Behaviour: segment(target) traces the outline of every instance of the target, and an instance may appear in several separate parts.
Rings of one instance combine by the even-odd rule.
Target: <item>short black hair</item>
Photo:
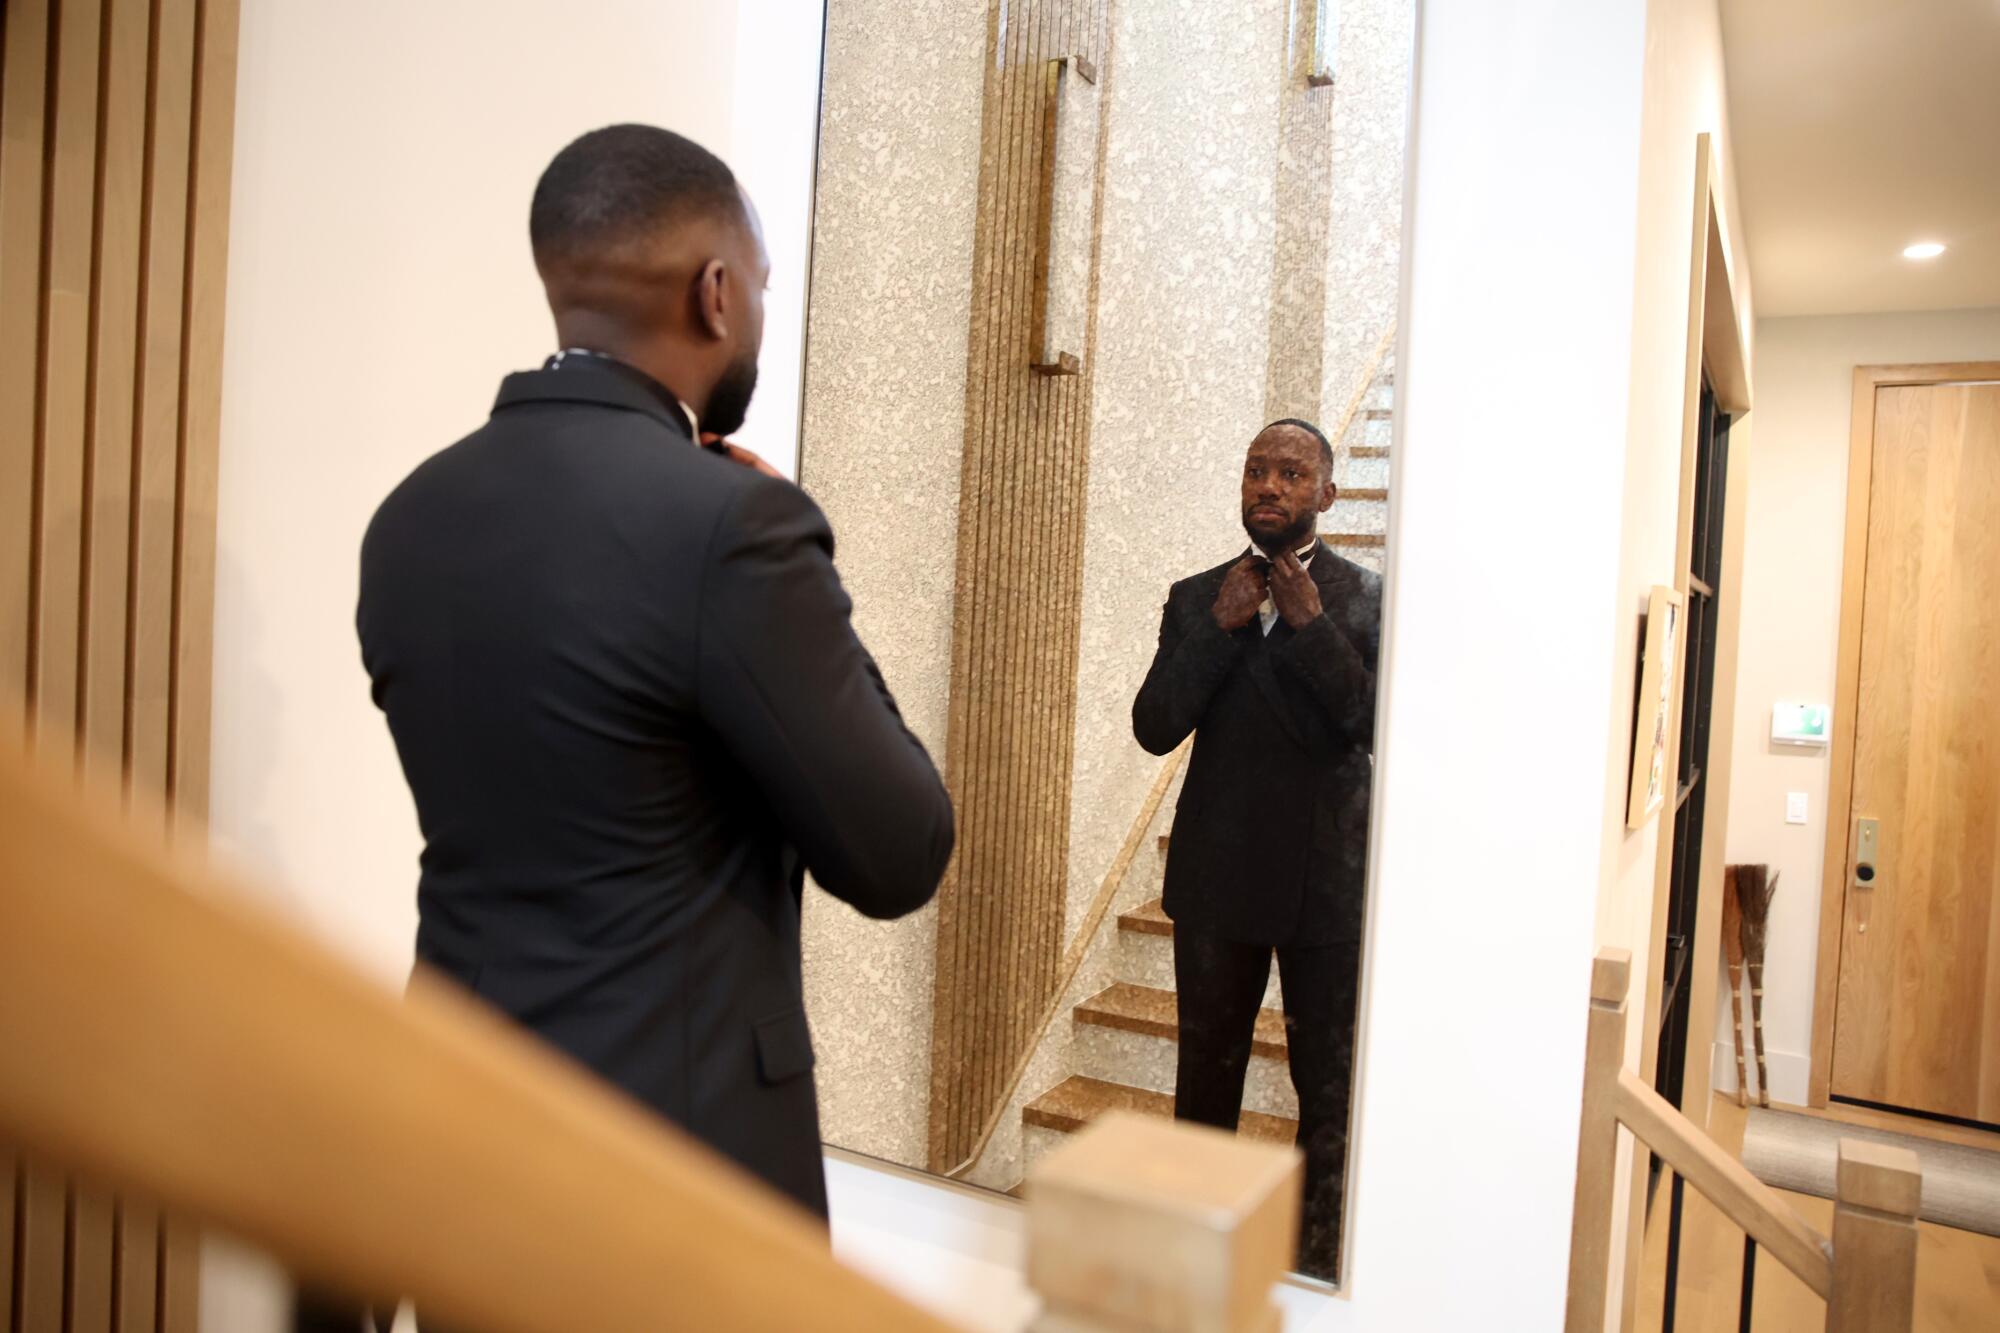
[[[1284,418],[1269,423],[1259,434],[1277,427],[1292,427],[1302,430],[1318,441],[1320,454],[1322,482],[1329,482],[1333,479],[1334,463],[1334,452],[1329,440],[1318,426],[1306,420],[1295,418]]]
[[[663,128],[622,123],[586,133],[560,151],[541,175],[530,208],[530,239],[537,262],[605,245],[616,245],[663,224],[701,215],[743,218],[743,204],[735,176],[722,160],[690,139]]]

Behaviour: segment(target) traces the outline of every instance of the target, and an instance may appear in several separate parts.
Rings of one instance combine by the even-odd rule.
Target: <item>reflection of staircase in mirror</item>
[[[1381,573],[1387,527],[1390,463],[1395,397],[1395,366],[1393,349],[1386,351],[1366,390],[1335,443],[1335,479],[1340,493],[1323,526],[1322,537],[1340,556]]]
[[[1074,1073],[1022,1107],[1023,1166],[1108,1111],[1123,1110],[1171,1117],[1178,1050],[1178,1025],[1173,963],[1173,927],[1156,896],[1118,916],[1110,984],[1073,1007],[1069,1015]],[[1290,1082],[1275,960],[1257,1024],[1238,1132],[1262,1140],[1290,1143],[1296,1134],[1296,1098]],[[1162,835],[1153,854],[1163,864],[1168,840]],[[1157,881],[1159,866],[1149,867]]]
[[[1108,1112],[1120,1110],[1171,1116],[1179,1034],[1173,963],[1173,927],[1158,899],[1169,838],[1162,833],[1135,861],[1123,861],[1102,893],[1115,895],[1115,938],[1107,940],[1086,928],[1084,963],[1061,1000],[1054,1000],[1036,1053],[1022,1065],[1027,1079],[1010,1092],[1000,1150],[976,1155],[966,1178],[1004,1188],[1049,1148]],[[1338,555],[1379,573],[1384,567],[1396,385],[1393,325],[1388,327],[1358,375],[1340,416],[1327,422],[1334,436],[1337,502],[1323,521],[1322,536]],[[1277,969],[1274,958],[1246,1079],[1239,1133],[1289,1143],[1296,1134],[1297,1102],[1289,1075]],[[1160,830],[1171,826],[1173,800],[1140,820]],[[1017,1105],[1019,1139],[1011,1137]]]

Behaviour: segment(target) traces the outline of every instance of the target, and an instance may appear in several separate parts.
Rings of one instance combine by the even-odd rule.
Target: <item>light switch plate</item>
[[[1803,825],[1808,823],[1808,794],[1804,792],[1788,792],[1786,799],[1786,823],[1792,825]]]

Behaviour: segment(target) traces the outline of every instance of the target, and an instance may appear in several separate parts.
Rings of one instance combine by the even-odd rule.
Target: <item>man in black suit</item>
[[[803,875],[873,918],[900,917],[931,899],[954,844],[952,807],[938,775],[852,629],[825,516],[800,490],[719,441],[741,425],[754,387],[769,266],[755,212],[723,162],[665,129],[625,125],[585,134],[552,160],[534,194],[529,230],[562,350],[541,369],[507,376],[488,423],[421,465],[379,508],[363,545],[358,625],[364,660],[414,796],[424,837],[416,955],[815,1214],[827,1209],[810,1040],[801,987],[800,916]]]
[[[1291,1075],[1300,1105],[1298,1140],[1306,1155],[1306,1195],[1300,1247],[1301,1270],[1329,1278],[1336,1272],[1355,1024],[1380,617],[1380,577],[1335,555],[1316,535],[1316,522],[1335,500],[1332,449],[1310,423],[1286,419],[1263,429],[1250,444],[1242,480],[1242,519],[1254,547],[1237,560],[1174,584],[1165,607],[1156,657],[1133,707],[1135,736],[1148,752],[1165,756],[1193,732],[1196,741],[1169,843],[1163,908],[1173,920],[1180,1035],[1175,1107],[1179,1119],[1236,1129],[1256,1020],[1274,951],[1279,965]]]

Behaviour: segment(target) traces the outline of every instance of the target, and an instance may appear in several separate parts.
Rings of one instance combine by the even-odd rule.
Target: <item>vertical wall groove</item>
[[[1268,421],[1292,416],[1318,422],[1324,414],[1323,377],[1328,265],[1333,192],[1334,87],[1309,85],[1313,57],[1312,0],[1291,0],[1280,89],[1277,167],[1274,192],[1275,226],[1271,285],[1265,416]]]
[[[8,0],[0,25],[0,705],[15,712],[46,763],[165,796],[171,722],[183,725],[182,819],[205,809],[216,431],[235,59],[236,5],[216,0]],[[193,1333],[197,1298],[194,1231],[27,1153],[0,1146],[0,1318],[13,1333]]]
[[[939,901],[929,1157],[937,1170],[955,1166],[971,1149],[1054,982],[1062,941],[1080,610],[1081,521],[1087,466],[1090,356],[1081,375],[1049,376],[1032,371],[1031,330],[1040,179],[1047,147],[1044,77],[1048,60],[1082,54],[1104,69],[1105,18],[1098,0],[997,0],[990,20],[962,466],[947,767],[960,812],[959,852]]]

